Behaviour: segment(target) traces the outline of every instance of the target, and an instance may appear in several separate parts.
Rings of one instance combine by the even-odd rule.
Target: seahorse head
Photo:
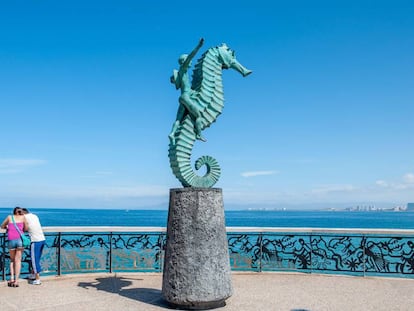
[[[224,42],[222,45],[217,47],[218,54],[220,62],[222,63],[222,67],[223,69],[227,69],[231,68],[234,69],[243,75],[244,77],[252,73],[252,71],[247,69],[241,64],[240,64],[236,58],[234,50],[230,49]]]
[[[217,47],[219,55],[222,65],[224,69],[229,69],[232,62],[235,57],[235,52],[228,47],[224,42],[222,45]]]

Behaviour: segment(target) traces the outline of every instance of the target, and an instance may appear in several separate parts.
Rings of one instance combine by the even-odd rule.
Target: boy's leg
[[[169,135],[170,140],[173,145],[175,144],[175,133],[179,125],[183,119],[185,115],[185,108],[184,106],[180,104],[177,113],[176,120],[173,125],[172,129]]]
[[[201,116],[198,116],[195,121],[196,138],[200,140],[205,142],[207,140],[201,135],[202,127],[202,120]]]

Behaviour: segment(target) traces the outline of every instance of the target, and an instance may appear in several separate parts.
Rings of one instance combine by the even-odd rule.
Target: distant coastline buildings
[[[251,211],[313,211],[317,210],[322,211],[333,211],[331,212],[339,211],[362,212],[377,212],[381,211],[390,212],[414,212],[414,202],[412,203],[408,203],[405,205],[398,205],[391,207],[379,207],[370,204],[366,205],[364,204],[347,207],[341,207],[319,208],[316,206],[310,207],[292,206],[283,207],[277,206],[279,207],[271,206],[263,206],[249,207],[244,210]]]
[[[346,208],[345,210],[350,211],[363,211],[367,212],[376,211],[394,211],[398,212],[405,211],[414,211],[414,203],[407,203],[407,205],[405,206],[396,206],[389,208],[381,208],[377,207],[374,205],[359,205],[351,207]]]

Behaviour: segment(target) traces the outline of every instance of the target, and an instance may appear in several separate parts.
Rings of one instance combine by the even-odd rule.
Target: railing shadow
[[[134,284],[131,280],[136,281],[142,281],[143,279],[130,278],[120,277],[106,277],[104,278],[97,278],[92,282],[79,282],[78,286],[86,289],[91,288],[95,288],[99,291],[105,291],[111,293],[117,294],[124,297],[142,302],[148,304],[169,309],[170,308],[166,301],[162,299],[161,290],[152,288],[141,288],[139,287],[127,288]]]

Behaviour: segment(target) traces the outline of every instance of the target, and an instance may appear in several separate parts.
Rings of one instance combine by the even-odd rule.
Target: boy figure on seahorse
[[[198,44],[193,51],[189,54],[183,54],[180,56],[178,61],[180,66],[179,70],[174,70],[170,80],[175,86],[177,90],[181,88],[181,94],[179,98],[179,102],[180,104],[177,113],[176,120],[173,125],[172,132],[168,135],[173,145],[175,144],[175,133],[179,125],[182,121],[187,113],[189,113],[194,122],[194,126],[196,135],[196,139],[203,141],[207,141],[201,135],[202,128],[202,124],[201,113],[199,109],[192,99],[191,96],[193,93],[188,75],[188,69],[191,65],[192,60],[199,50],[204,43],[204,39],[201,38]]]

